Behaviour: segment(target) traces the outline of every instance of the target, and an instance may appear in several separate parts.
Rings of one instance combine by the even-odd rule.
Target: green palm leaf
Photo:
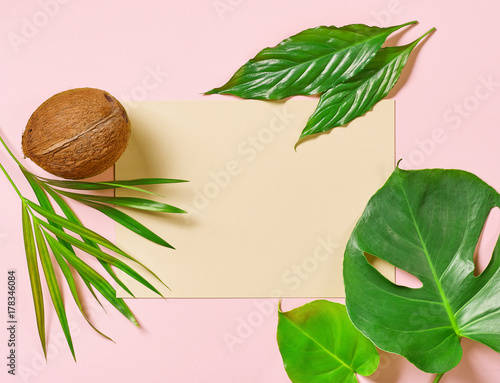
[[[85,200],[82,200],[81,202],[99,211],[130,230],[143,237],[162,246],[174,249],[174,247],[167,242],[162,238],[153,232],[135,219],[123,212],[110,206],[105,205]]]
[[[116,297],[116,290],[98,273],[65,247],[49,234],[45,233],[45,235],[48,241],[78,272],[78,273],[86,278],[112,305],[128,319],[138,327],[138,323],[131,311],[122,299]]]
[[[65,215],[68,220],[78,225],[83,226],[78,218],[67,204],[56,192],[46,185],[42,184],[42,186],[49,194],[59,206]],[[99,261],[103,267],[119,286],[125,290],[128,294],[134,297],[134,294],[130,290],[118,277],[109,264],[101,260]],[[99,249],[98,245],[93,241],[84,236],[83,235],[82,240],[89,245]],[[96,300],[99,301],[91,289],[90,289]],[[54,211],[49,209],[51,212],[55,213]],[[69,250],[72,250],[71,245]]]
[[[66,262],[55,249],[53,246],[50,246],[56,260],[66,280],[74,300],[82,315],[89,325],[98,333],[104,337],[112,341],[113,340],[97,329],[89,319],[83,309],[80,300],[73,276]],[[42,207],[55,214],[53,207],[43,189],[32,174],[21,168],[22,171],[34,191],[39,202]],[[74,251],[71,245],[65,241],[59,238],[59,242],[66,247],[70,251],[74,252]],[[53,193],[52,197],[59,199],[64,203],[60,197],[49,188],[48,191]],[[58,228],[62,229],[62,227],[49,220],[49,223]],[[70,347],[72,351],[73,357],[75,357],[72,344]],[[66,205],[67,209],[72,213],[71,209]],[[88,286],[88,282],[84,281],[87,286]],[[93,294],[97,301],[97,297]]]
[[[34,227],[36,242],[41,263],[47,285],[54,307],[73,357],[76,360],[75,354],[67,318],[58,283],[53,267],[51,259],[43,236],[40,227],[35,224]]]
[[[147,178],[128,180],[119,180],[107,182],[92,182],[78,181],[60,180],[56,180],[39,177],[42,180],[47,184],[61,188],[80,190],[100,190],[120,188],[129,188],[135,190],[146,191],[143,189],[134,187],[134,186],[147,185],[167,184],[174,183],[183,183],[189,181],[177,179],[157,178]]]
[[[22,222],[24,243],[28,268],[29,276],[31,287],[39,336],[45,357],[47,356],[46,349],[45,328],[44,305],[38,266],[35,241],[33,234],[33,230],[28,208],[24,202],[22,205]]]
[[[126,207],[136,209],[156,212],[173,213],[186,213],[185,211],[171,205],[151,200],[133,197],[113,197],[82,194],[61,191],[60,194],[81,202],[92,201]]]
[[[112,339],[97,329],[94,325],[90,320],[86,314],[81,303],[77,287],[70,269],[65,259],[61,255],[58,248],[48,241],[49,245],[56,260],[66,280],[74,300],[82,315],[89,325],[98,333],[109,340],[114,342]],[[48,235],[44,231],[45,239]]]
[[[76,255],[75,248],[82,250],[99,261],[103,267],[119,286],[133,296],[132,292],[126,286],[117,276],[113,268],[114,266],[160,296],[160,292],[134,269],[121,260],[101,250],[100,245],[114,252],[142,267],[168,288],[151,270],[99,234],[85,227],[61,196],[65,194],[88,205],[98,205],[103,207],[109,215],[164,246],[172,247],[139,223],[118,210],[106,205],[108,204],[156,212],[184,213],[184,211],[171,205],[141,198],[105,197],[66,192],[55,188],[82,190],[96,190],[125,188],[154,195],[158,194],[136,186],[186,182],[178,179],[150,178],[99,183],[57,180],[52,180],[36,176],[26,170],[9,149],[4,140],[0,136],[0,142],[18,165],[34,192],[39,204],[25,198],[1,163],[0,168],[22,201],[22,220],[25,249],[38,331],[44,354],[47,355],[45,333],[44,304],[37,259],[39,255],[47,286],[55,310],[74,359],[75,354],[56,270],[49,249],[52,253],[68,285],[73,298],[82,315],[93,329],[106,338],[112,340],[101,332],[90,322],[83,309],[73,272],[77,273],[98,303],[103,307],[96,294],[96,290],[128,319],[138,327],[137,321],[123,299],[116,297],[116,291],[106,279]],[[57,214],[49,197],[63,210],[64,216]],[[81,240],[72,235],[80,236]]]
[[[125,257],[141,266],[165,286],[168,287],[156,274],[144,265],[126,253],[106,239],[93,231],[75,223],[67,219],[54,214],[29,200],[25,200],[26,204],[31,208],[44,217],[72,231],[77,234],[109,249]],[[41,220],[36,220],[42,225],[52,232],[58,237],[103,261],[118,267],[148,288],[161,296],[161,293],[142,277],[132,269],[124,263],[113,257],[103,252],[99,249],[90,244],[77,240],[60,229]]]
[[[162,296],[160,292],[138,273],[124,262],[84,242],[77,239],[61,230],[57,229],[54,227],[35,217],[35,221],[57,236],[62,238],[73,245],[98,259],[102,260],[107,263],[116,267],[130,276],[142,284],[146,287],[160,296]],[[149,269],[146,269],[150,272],[157,278]]]

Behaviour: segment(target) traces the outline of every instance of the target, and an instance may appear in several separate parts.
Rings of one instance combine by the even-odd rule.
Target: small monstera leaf
[[[397,168],[384,186],[372,197],[354,230],[346,247],[344,262],[344,277],[347,310],[354,325],[381,349],[402,355],[424,372],[444,373],[458,364],[462,355],[460,340],[464,337],[480,342],[500,352],[500,246],[497,241],[489,266],[478,276],[474,275],[473,255],[489,212],[500,204],[500,195],[475,175],[464,171],[436,169],[407,171]],[[417,277],[423,283],[419,289],[396,285],[385,278],[368,262],[367,255],[380,258]]]
[[[317,300],[287,312],[282,312],[280,306],[277,338],[286,371],[293,383],[354,383],[358,382],[355,374],[367,376],[372,374],[377,368],[379,361],[379,355],[374,345],[353,326],[347,315],[344,305],[324,300]]]

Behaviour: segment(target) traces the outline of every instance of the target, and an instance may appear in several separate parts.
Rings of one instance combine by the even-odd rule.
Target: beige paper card
[[[383,184],[394,168],[394,101],[381,101],[372,111],[352,122],[348,128],[339,128],[304,142],[294,150],[295,143],[317,103],[317,99],[293,99],[285,102],[271,102],[239,100],[161,101],[125,103],[134,130],[129,147],[115,166],[116,179],[159,177],[188,179],[190,183],[163,185],[150,189],[168,197],[162,201],[184,209],[188,214],[177,215],[167,214],[133,213],[134,217],[172,244],[177,250],[167,249],[146,240],[117,224],[116,243],[149,267],[170,287],[170,291],[155,282],[166,297],[192,298],[293,297],[342,297],[344,293],[342,277],[343,252],[350,234],[368,200]],[[134,281],[124,277],[137,298],[156,296]],[[393,277],[393,267],[382,266],[384,274]],[[121,191],[117,195],[137,195]],[[127,297],[122,290],[118,296]]]

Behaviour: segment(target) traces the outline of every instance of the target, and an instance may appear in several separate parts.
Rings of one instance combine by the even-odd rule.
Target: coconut
[[[79,88],[61,92],[51,97],[38,107],[31,116],[22,135],[22,147],[25,157],[29,158],[39,166],[51,174],[68,179],[79,179],[91,177],[99,174],[112,166],[122,154],[127,146],[131,130],[130,121],[124,108],[117,99],[110,94],[102,90],[91,88]]]

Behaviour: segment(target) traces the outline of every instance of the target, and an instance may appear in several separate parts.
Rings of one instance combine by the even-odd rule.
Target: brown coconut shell
[[[68,179],[79,179],[91,177],[99,174],[112,166],[122,154],[127,146],[131,130],[130,121],[124,108],[116,98],[102,90],[91,88],[79,88],[65,91],[52,96],[36,109],[29,120],[22,137],[22,147],[25,157],[29,158],[39,166],[51,174]]]

